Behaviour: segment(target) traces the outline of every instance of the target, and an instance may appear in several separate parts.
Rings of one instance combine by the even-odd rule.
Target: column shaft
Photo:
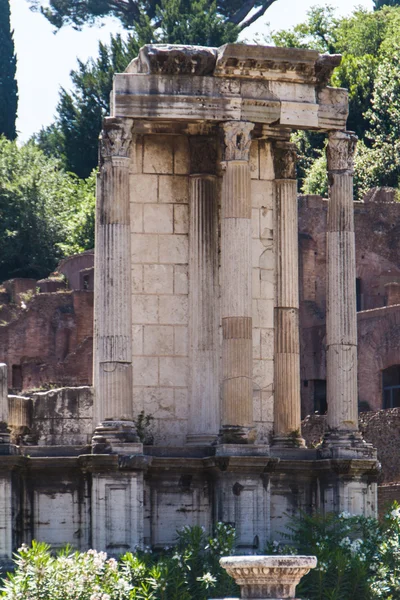
[[[221,254],[221,281],[222,327],[223,342],[222,349],[223,386],[222,395],[222,439],[228,442],[249,441],[249,434],[253,426],[252,340],[252,266],[251,243],[251,204],[249,154],[251,139],[250,134],[254,124],[244,123],[225,123],[224,128],[226,149],[222,189]]]
[[[97,207],[96,250],[96,297],[95,301],[96,347],[97,374],[95,378],[96,390],[96,422],[132,418],[132,359],[131,270],[129,184],[129,162],[128,153],[132,124],[110,119],[111,123],[104,129],[102,138],[103,160],[101,171],[101,184],[98,189]]]
[[[327,150],[329,182],[329,203],[327,233],[327,344],[327,393],[328,415],[327,420],[329,429],[346,432],[358,432],[357,381],[357,346],[356,301],[355,241],[354,232],[353,181],[352,159],[355,146],[355,137],[343,132],[332,132],[330,136]]]
[[[212,175],[201,174],[190,176],[190,222],[189,241],[190,249],[189,274],[190,288],[189,301],[191,352],[191,370],[188,443],[211,443],[217,438],[219,427],[219,341],[218,328],[219,324],[218,295],[218,210],[216,177]]]
[[[300,436],[301,418],[299,332],[299,299],[298,276],[298,230],[297,185],[295,169],[296,153],[294,145],[287,142],[276,142],[274,149],[274,158],[276,194],[275,245],[277,288],[276,303],[274,314],[275,339],[274,374],[274,444],[303,446],[304,442]]]

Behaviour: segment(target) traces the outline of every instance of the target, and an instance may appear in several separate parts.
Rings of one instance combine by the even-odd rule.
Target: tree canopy
[[[103,117],[109,113],[109,99],[115,72],[123,72],[129,63],[138,53],[140,47],[147,43],[194,44],[216,46],[235,41],[239,32],[238,27],[231,23],[225,23],[217,11],[216,3],[205,0],[197,0],[187,3],[182,0],[168,0],[155,9],[161,23],[160,27],[155,30],[148,19],[143,16],[133,32],[129,33],[125,41],[120,35],[112,36],[109,45],[100,43],[98,57],[84,62],[78,60],[78,69],[71,71],[72,91],[61,89],[55,124],[40,131],[34,139],[47,154],[59,157],[62,161],[65,168],[81,177],[88,177],[97,164],[97,143]]]
[[[117,17],[126,29],[135,29],[144,16],[149,20],[156,29],[162,26],[161,12],[170,4],[170,0],[52,0],[44,5],[40,0],[28,0],[33,10],[40,10],[50,22],[58,29],[65,25],[71,25],[79,30],[85,24],[93,25],[99,23],[106,17]],[[217,13],[225,24],[231,24],[243,30],[263,15],[266,11],[276,0],[219,0],[215,3],[211,0],[207,0],[203,3],[207,13],[216,4]],[[189,0],[183,0],[179,2],[182,13],[189,13],[196,2]]]
[[[13,35],[10,24],[10,7],[9,0],[0,0],[0,135],[5,135],[8,139],[12,140],[16,138],[16,120],[17,114],[18,92],[16,77],[16,57],[14,47]]]
[[[328,6],[314,8],[309,11],[307,21],[296,26],[290,30],[284,30],[272,34],[272,39],[277,45],[314,48],[321,52],[342,53],[342,63],[333,73],[331,85],[348,88],[349,92],[349,115],[347,127],[357,133],[359,140],[355,166],[355,196],[360,197],[371,187],[378,185],[400,186],[400,149],[398,141],[400,117],[399,86],[400,74],[399,60],[400,50],[400,7],[385,6],[380,10],[373,12],[357,8],[350,17],[337,18],[334,9]],[[298,133],[296,137],[300,153],[300,174],[304,179],[303,192],[308,193],[327,193],[326,166],[323,150],[324,138],[312,133]]]
[[[19,148],[16,143],[0,136],[0,281],[13,277],[32,277],[39,278],[47,275],[53,270],[59,258],[94,247],[94,175],[87,180],[81,180],[76,176],[64,172],[56,159],[47,157],[36,147],[30,143]]]

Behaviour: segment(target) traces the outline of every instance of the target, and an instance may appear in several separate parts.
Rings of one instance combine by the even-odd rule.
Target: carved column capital
[[[273,155],[275,179],[279,180],[290,179],[296,179],[296,172],[297,150],[296,145],[288,141],[279,141],[274,142],[273,149]]]
[[[229,121],[221,124],[221,128],[223,135],[223,147],[224,145],[223,158],[226,161],[248,161],[249,159],[250,148],[252,139],[251,133],[254,128],[254,123],[242,121]]]
[[[328,167],[328,171],[347,171],[351,173],[353,172],[353,165],[354,155],[357,141],[357,137],[353,132],[331,131],[329,133],[328,144],[326,150]]]
[[[117,158],[127,158],[129,155],[129,151],[132,138],[133,123],[133,119],[122,118],[106,117],[103,122],[103,128],[100,137],[100,161],[101,163],[108,159]]]

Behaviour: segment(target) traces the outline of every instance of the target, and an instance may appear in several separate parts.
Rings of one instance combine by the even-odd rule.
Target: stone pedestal
[[[222,126],[225,146],[223,169],[221,237],[221,293],[222,315],[222,360],[223,376],[221,430],[222,441],[226,443],[247,443],[253,439],[252,327],[252,270],[251,247],[251,205],[249,155],[253,124],[244,122],[227,122]]]
[[[98,187],[97,194],[96,225],[95,341],[96,371],[94,379],[96,387],[94,419],[96,424],[111,421],[123,423],[121,433],[127,434],[127,441],[131,441],[134,434],[132,395],[132,319],[131,300],[132,296],[131,277],[131,244],[129,190],[129,151],[132,135],[132,120],[106,118],[101,137],[101,183]]]
[[[276,304],[274,317],[275,337],[274,370],[275,374],[274,409],[274,445],[286,447],[304,447],[304,441],[301,436],[300,362],[299,347],[299,300],[298,277],[298,223],[296,167],[296,146],[286,141],[277,141],[274,145],[274,163],[276,196],[275,235],[276,275],[277,287]]]
[[[295,590],[300,581],[311,569],[316,567],[317,563],[316,557],[310,556],[285,556],[246,556],[224,557],[220,559],[221,566],[233,577],[240,588],[242,599],[251,600],[265,600],[270,599],[279,600],[295,598]]]

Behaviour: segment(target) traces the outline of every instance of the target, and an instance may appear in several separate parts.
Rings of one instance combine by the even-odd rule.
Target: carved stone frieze
[[[353,161],[357,140],[357,136],[351,132],[344,132],[334,131],[329,133],[329,140],[326,151],[327,155],[328,171],[346,171],[353,172]]]
[[[296,179],[296,168],[297,152],[296,145],[287,141],[278,141],[274,143],[274,150],[273,154],[275,178],[279,180],[282,179]]]
[[[251,143],[252,140],[251,133],[254,128],[254,123],[242,121],[230,121],[222,124],[221,129],[223,132],[223,136],[224,150],[223,157],[225,161],[239,160],[248,161]]]
[[[217,56],[217,49],[211,47],[179,45],[159,44],[149,44],[142,47],[139,52],[137,68],[138,73],[156,74],[203,75],[211,75],[215,67]]]
[[[132,138],[133,123],[133,119],[125,118],[121,119],[119,118],[109,117],[104,119],[102,132],[100,136],[100,162],[110,158],[116,157],[125,158],[129,156],[129,150]]]

